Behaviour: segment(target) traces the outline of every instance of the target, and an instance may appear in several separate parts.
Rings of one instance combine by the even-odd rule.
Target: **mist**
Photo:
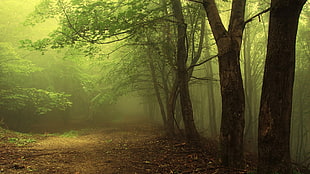
[[[296,22],[288,24],[292,30],[287,29],[286,35],[280,35],[275,28],[282,28],[270,11],[271,3],[255,1],[232,8],[230,0],[214,4],[218,11],[207,5],[212,0],[201,1],[165,0],[155,1],[79,0],[0,0],[0,143],[4,156],[0,156],[0,173],[32,173],[210,173],[218,171],[225,173],[243,172],[263,174],[267,172],[289,174],[305,174],[310,171],[310,109],[310,63],[309,2],[303,1],[296,13]],[[229,12],[239,11],[246,11],[239,16],[230,16]],[[67,162],[62,162],[54,150],[59,150]],[[219,13],[218,17],[210,16],[208,10]],[[50,165],[49,158],[56,158],[55,166]],[[21,156],[30,159],[22,163],[17,156]],[[234,20],[242,20],[236,25],[229,24]],[[282,47],[280,38],[288,38]],[[44,156],[41,164],[39,159],[33,156]],[[25,146],[25,152],[18,149]],[[91,159],[89,163],[80,161]],[[40,151],[46,151],[47,156]]]

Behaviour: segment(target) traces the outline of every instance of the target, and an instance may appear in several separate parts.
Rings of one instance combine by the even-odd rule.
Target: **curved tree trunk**
[[[290,129],[291,123],[292,101],[293,88],[295,68],[295,47],[299,16],[303,6],[306,1],[304,0],[271,0],[271,7],[267,51],[264,75],[261,100],[259,119],[258,145],[259,155],[258,174],[267,174],[271,173],[288,174],[292,174],[290,151]]]

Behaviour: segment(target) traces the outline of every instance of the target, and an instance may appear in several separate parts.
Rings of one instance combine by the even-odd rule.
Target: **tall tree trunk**
[[[187,57],[186,42],[186,25],[185,23],[180,0],[171,0],[172,7],[174,16],[177,22],[177,74],[177,78],[179,82],[180,97],[181,107],[184,124],[186,138],[190,141],[195,141],[199,139],[199,135],[194,122],[192,105],[190,97],[189,88],[188,84],[189,78],[187,69],[186,64]]]
[[[190,66],[191,67],[188,72],[189,76],[190,79],[192,75],[194,70],[194,65],[197,63],[201,56],[204,44],[206,23],[206,19],[204,15],[203,17],[202,15],[201,20],[200,34],[198,48],[197,47],[197,52],[195,52],[195,48],[196,47],[192,46],[192,52],[194,52],[194,56],[192,58]],[[195,44],[194,45],[195,42],[194,37],[195,39],[195,34],[193,34],[193,38],[192,40],[194,46]],[[195,33],[195,31],[192,32]]]
[[[207,88],[208,103],[209,117],[209,122],[210,136],[213,137],[217,137],[218,133],[217,129],[216,116],[216,110],[214,90],[214,81],[208,81]],[[210,61],[205,64],[206,72],[207,77],[211,79],[212,80],[214,75],[213,72],[212,61]],[[207,58],[210,57],[210,52],[209,41],[208,30],[206,25],[205,42],[206,47],[207,45],[206,52],[206,56]]]
[[[258,146],[259,154],[258,174],[269,174],[273,173],[286,174],[292,174],[290,151],[290,130],[291,122],[292,100],[295,66],[295,52],[296,36],[298,25],[299,15],[306,0],[271,0],[271,7],[267,51],[264,75],[261,100],[259,119]]]
[[[152,80],[155,94],[158,102],[161,113],[163,123],[165,128],[167,127],[167,122],[166,113],[164,108],[165,108],[161,98],[160,91],[158,86],[158,82],[156,74],[156,68],[155,70],[154,60],[152,56],[152,47],[151,49],[149,45],[148,48],[149,65],[151,73]]]
[[[227,167],[238,168],[244,168],[243,142],[244,122],[244,108],[245,102],[243,85],[239,61],[242,39],[242,35],[244,26],[244,22],[245,0],[233,0],[228,32],[225,28],[222,22],[214,0],[204,0],[203,4],[206,11],[214,38],[215,38],[218,50],[218,57],[222,100],[222,115],[220,133],[220,156],[222,164]]]
[[[254,93],[253,93],[255,86],[255,84],[253,84],[253,81],[251,65],[251,46],[252,44],[250,38],[250,32],[249,27],[246,27],[244,31],[243,49],[244,63],[244,82],[246,107],[245,108],[245,116],[247,120],[247,122],[245,128],[245,138],[250,139],[255,136],[253,131],[254,131],[253,127],[256,127],[253,125],[255,120],[254,115],[254,108],[253,101],[256,99],[253,97]]]
[[[163,87],[165,94],[166,103],[167,119],[167,123],[166,132],[169,136],[173,137],[175,134],[175,111],[177,99],[178,91],[178,83],[176,79],[177,77],[173,75],[170,79],[169,77],[169,73],[167,72],[170,70],[174,72],[176,71],[174,57],[175,47],[172,43],[171,32],[171,25],[168,21],[162,28],[162,32],[163,42],[162,47],[164,58],[161,63],[162,65],[162,79]],[[161,0],[162,10],[164,14],[168,16],[169,15],[168,8],[168,4],[167,0]],[[166,68],[166,64],[168,63],[170,69],[168,70]]]
[[[216,137],[217,135],[217,130],[216,115],[216,111],[214,91],[214,83],[213,81],[209,81],[207,87],[208,93],[209,107],[208,105],[209,113],[209,125],[211,137]],[[207,62],[207,77],[210,77],[210,79],[213,79],[213,70],[211,61],[209,62]]]

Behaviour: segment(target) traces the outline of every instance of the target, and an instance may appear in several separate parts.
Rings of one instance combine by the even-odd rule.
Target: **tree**
[[[308,145],[309,141],[310,133],[309,129],[310,113],[310,91],[304,89],[309,89],[310,85],[310,81],[304,79],[308,79],[310,74],[310,34],[308,31],[310,13],[309,9],[309,5],[305,5],[300,16],[298,27],[297,39],[296,44],[296,61],[294,85],[293,98],[292,124],[291,129],[291,142],[292,160],[297,161],[295,162],[302,165],[308,163],[310,159],[308,154],[310,146]]]
[[[215,94],[214,86],[215,86],[213,81],[209,81],[207,85],[208,106],[209,114],[209,123],[210,135],[214,137],[217,136],[218,132],[216,120],[216,110]],[[214,75],[213,72],[212,61],[210,61],[206,63],[206,75],[212,80]],[[207,48],[206,53],[207,57],[210,57],[210,48],[208,40],[209,40],[208,34],[206,34],[206,45],[208,45]]]
[[[292,104],[293,88],[295,68],[295,51],[296,37],[298,26],[298,20],[304,4],[306,3],[306,0],[286,0],[282,1],[276,0],[271,0],[271,6],[269,26],[267,52],[263,82],[259,119],[258,144],[259,155],[258,172],[260,174],[269,174],[273,173],[288,174],[292,173],[290,151],[290,132],[291,120]]]
[[[70,95],[60,92],[55,92],[37,88],[31,87],[27,87],[27,82],[29,82],[30,77],[29,77],[32,73],[37,72],[42,70],[41,68],[37,67],[28,60],[21,58],[8,43],[0,43],[0,112],[0,119],[4,121],[7,126],[11,129],[22,131],[27,131],[28,126],[35,121],[35,119],[39,116],[44,114],[55,109],[65,110],[72,105],[72,102],[68,99]]]
[[[233,0],[228,30],[225,29],[214,0],[203,0],[203,5],[205,9],[213,35],[217,45],[218,51],[218,56],[220,79],[222,102],[222,116],[220,132],[220,157],[223,165],[228,167],[239,168],[243,168],[244,166],[243,144],[244,120],[244,113],[245,101],[243,85],[239,61],[240,58],[240,54],[244,24],[245,0]]]
[[[195,126],[193,115],[192,103],[191,102],[188,83],[189,79],[189,75],[187,70],[186,63],[188,55],[187,56],[186,41],[186,24],[184,21],[184,17],[182,12],[182,8],[180,0],[171,0],[172,7],[174,16],[176,20],[177,26],[177,56],[176,60],[177,72],[177,79],[180,91],[180,98],[182,115],[184,123],[185,131],[186,138],[189,140],[193,140],[195,141],[199,139],[199,135]]]

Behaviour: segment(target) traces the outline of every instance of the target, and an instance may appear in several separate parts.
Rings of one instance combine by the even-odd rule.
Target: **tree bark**
[[[172,7],[174,16],[177,22],[177,77],[179,86],[181,107],[182,115],[184,123],[185,133],[187,140],[192,141],[196,141],[199,139],[199,135],[194,122],[192,104],[190,97],[189,88],[188,84],[189,78],[187,69],[186,64],[187,57],[186,42],[186,29],[187,27],[185,23],[180,0],[171,0]]]
[[[222,164],[227,167],[238,168],[244,168],[243,142],[244,122],[244,109],[245,101],[243,85],[239,61],[244,23],[245,0],[232,0],[232,7],[228,31],[225,28],[222,22],[214,0],[204,0],[203,4],[206,11],[210,26],[216,42],[218,50],[218,58],[221,89],[222,101],[222,115],[220,133],[220,156]]]
[[[299,16],[303,6],[306,0],[272,0],[271,5],[267,51],[264,75],[261,100],[259,119],[258,144],[259,157],[258,170],[258,174],[269,174],[273,173],[286,174],[292,174],[290,151],[290,129],[291,123],[292,101],[293,88],[295,68],[295,47]]]
[[[201,21],[200,34],[198,48],[196,53],[193,45],[192,50],[194,52],[195,52],[193,57],[191,61],[191,63],[189,67],[193,67],[191,68],[190,68],[188,72],[189,76],[190,79],[192,75],[194,70],[194,65],[197,63],[201,56],[203,48],[204,43],[205,35],[206,18],[203,16],[202,18],[201,16]],[[194,45],[195,42],[194,38],[195,34],[193,34],[193,38],[192,40],[194,46],[195,44]],[[193,31],[194,33],[196,32],[194,31]]]
[[[148,49],[149,65],[151,74],[153,85],[154,90],[159,106],[161,113],[163,123],[165,128],[167,127],[167,122],[166,113],[164,108],[165,108],[161,98],[160,91],[158,86],[158,82],[157,78],[156,73],[154,62],[154,60],[151,53],[152,53],[152,47],[151,49],[149,45],[148,47]]]

